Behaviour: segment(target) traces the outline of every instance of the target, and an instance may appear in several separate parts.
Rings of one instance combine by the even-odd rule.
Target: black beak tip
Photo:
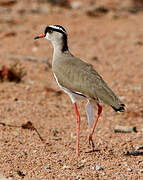
[[[41,37],[37,36],[33,38],[35,39],[35,40],[40,38]]]

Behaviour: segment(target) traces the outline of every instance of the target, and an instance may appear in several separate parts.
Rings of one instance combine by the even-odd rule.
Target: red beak
[[[44,38],[45,37],[45,33],[43,33],[39,36],[34,37],[34,39]]]

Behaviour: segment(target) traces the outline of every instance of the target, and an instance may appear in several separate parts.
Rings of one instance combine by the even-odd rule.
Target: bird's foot
[[[95,146],[92,138],[92,135],[90,135],[89,138],[89,145],[92,146],[92,152],[96,151],[95,150]]]

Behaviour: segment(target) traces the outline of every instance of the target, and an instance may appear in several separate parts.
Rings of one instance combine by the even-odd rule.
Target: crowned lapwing
[[[92,127],[92,130],[89,136],[89,143],[92,147],[93,152],[95,147],[92,138],[97,122],[100,116],[102,111],[102,106],[98,103],[103,102],[110,106],[117,112],[124,112],[124,106],[125,106],[109,87],[107,85],[102,78],[92,66],[78,58],[72,55],[68,48],[67,37],[67,32],[62,26],[58,25],[50,25],[46,27],[46,28],[44,33],[39,36],[36,36],[35,39],[44,38],[50,40],[54,48],[52,66],[53,73],[55,78],[58,85],[64,92],[68,94],[74,104],[77,117],[77,145],[76,152],[79,156],[79,141],[80,121],[80,117],[77,106],[77,101],[81,99],[87,99],[86,110],[88,121],[89,127]],[[94,105],[96,104],[98,108],[98,113],[96,118],[94,122]]]

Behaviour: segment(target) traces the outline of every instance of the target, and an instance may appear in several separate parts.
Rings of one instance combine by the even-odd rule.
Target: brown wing
[[[60,84],[66,88],[67,88],[74,92],[79,92],[86,96],[90,98],[96,99],[97,98],[104,102],[104,103],[108,104],[117,108],[122,104],[121,102],[113,92],[107,85],[102,78],[96,71],[97,70],[93,69],[92,65],[90,65],[73,56],[68,57],[66,56],[62,57],[64,58],[60,58],[55,61],[56,63],[57,64],[53,63],[53,71],[56,75]]]

